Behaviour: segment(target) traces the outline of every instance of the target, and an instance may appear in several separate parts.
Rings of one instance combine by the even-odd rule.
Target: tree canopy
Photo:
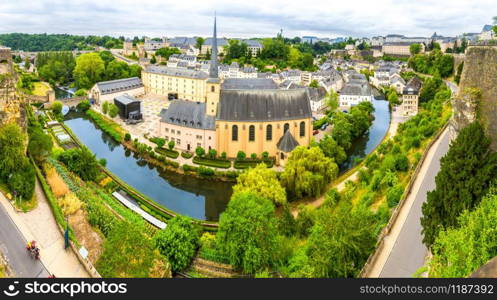
[[[103,60],[98,53],[87,53],[83,54],[76,59],[76,65],[74,71],[74,77],[78,88],[83,88],[88,89],[92,87],[95,83],[100,81],[104,78],[105,68],[105,64]]]
[[[239,175],[237,179],[237,184],[233,186],[233,193],[249,192],[249,191],[260,197],[262,197],[272,201],[276,205],[283,205],[287,202],[285,189],[281,185],[276,175],[275,171],[267,168],[266,164],[262,163],[253,168],[251,168]]]
[[[487,191],[491,181],[497,174],[497,155],[489,150],[490,140],[485,134],[482,125],[478,122],[474,122],[461,130],[456,140],[452,142],[449,150],[445,156],[440,160],[441,168],[435,179],[436,188],[427,194],[427,199],[422,208],[423,214],[421,221],[424,236],[423,241],[427,246],[431,246],[440,231],[445,228],[458,227],[457,217],[465,210],[471,209],[476,206]]]
[[[273,203],[269,200],[249,192],[234,193],[225,211],[221,214],[218,232],[216,236],[216,242],[222,254],[225,255],[233,266],[242,268],[246,272],[252,274],[269,266],[274,262],[274,253],[277,246],[277,225]]]
[[[328,183],[335,179],[338,173],[338,167],[334,160],[325,156],[319,147],[314,147],[308,148],[301,146],[297,146],[290,154],[286,163],[284,171],[281,174],[281,182],[286,188],[287,192],[299,198],[303,196],[318,196],[323,192]]]

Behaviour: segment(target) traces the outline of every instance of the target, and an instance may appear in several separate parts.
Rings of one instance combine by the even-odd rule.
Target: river
[[[148,164],[137,155],[124,148],[121,144],[115,142],[110,136],[103,132],[90,120],[82,114],[70,112],[66,117],[65,123],[88,148],[99,158],[105,158],[107,162],[106,168],[134,188],[168,209],[181,214],[200,220],[217,221],[221,212],[225,210],[232,193],[232,183],[217,181],[204,180],[170,171],[165,171]]]

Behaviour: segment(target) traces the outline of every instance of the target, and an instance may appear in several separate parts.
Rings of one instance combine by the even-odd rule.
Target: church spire
[[[216,14],[215,13],[214,23],[213,38],[212,43],[211,58],[211,62],[209,72],[209,77],[212,78],[218,78],[218,63],[217,59],[218,55],[217,38],[216,18]]]

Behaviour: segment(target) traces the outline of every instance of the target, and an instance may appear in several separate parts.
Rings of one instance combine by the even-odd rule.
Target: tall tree
[[[84,88],[88,89],[92,87],[95,83],[103,79],[104,74],[105,70],[105,64],[101,57],[100,57],[98,53],[87,53],[83,54],[76,59],[76,66],[74,70],[74,77],[76,81],[76,85],[80,88]]]
[[[444,157],[440,160],[441,168],[435,179],[436,188],[427,194],[427,202],[423,204],[422,210],[423,214],[421,221],[424,236],[423,241],[427,246],[431,246],[440,231],[446,228],[458,226],[457,218],[464,210],[473,208],[480,202],[481,198],[487,191],[491,181],[497,174],[497,155],[490,150],[490,140],[485,134],[482,125],[478,122],[474,122],[461,130],[455,141],[451,143],[450,149]]]
[[[253,274],[258,271],[269,266],[273,263],[275,253],[277,238],[277,224],[275,216],[274,207],[271,201],[267,199],[248,192],[234,193],[226,210],[220,217],[218,234],[216,236],[216,242],[221,252],[228,257],[231,264],[236,267],[241,267],[245,272]]]

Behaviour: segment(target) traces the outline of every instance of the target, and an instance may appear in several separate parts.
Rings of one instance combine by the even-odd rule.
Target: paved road
[[[0,206],[0,250],[4,255],[10,267],[14,273],[14,277],[36,277],[47,278],[49,275],[40,261],[35,260],[30,257],[25,249],[26,242],[23,236],[11,219],[1,203]]]
[[[427,197],[427,192],[435,189],[435,177],[440,169],[440,158],[444,156],[448,150],[450,142],[449,133],[447,129],[440,138],[440,142],[434,152],[433,158],[429,163],[429,165],[408,215],[397,239],[380,273],[379,277],[411,277],[418,269],[424,265],[424,261],[427,254],[427,249],[422,242],[421,226],[420,219],[422,215],[421,208]]]

